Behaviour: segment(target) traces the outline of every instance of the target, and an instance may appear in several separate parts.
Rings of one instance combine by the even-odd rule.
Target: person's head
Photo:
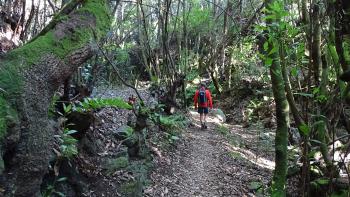
[[[200,84],[200,89],[202,89],[202,88],[206,89],[206,85],[203,83]]]

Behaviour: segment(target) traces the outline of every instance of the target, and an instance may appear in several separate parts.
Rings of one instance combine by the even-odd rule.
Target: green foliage
[[[279,1],[275,1],[269,4],[267,8],[263,9],[266,14],[264,18],[268,25],[257,25],[256,30],[263,34],[267,33],[268,37],[263,46],[264,54],[260,55],[266,67],[270,67],[274,60],[272,55],[278,53],[280,49],[281,45],[289,45],[293,46],[292,44],[298,34],[300,34],[300,30],[296,28],[286,19],[292,15],[285,10],[283,2]],[[287,50],[288,55],[288,48],[284,48],[283,50]],[[278,57],[280,56],[275,56]]]
[[[56,103],[59,101],[60,97],[56,92],[51,100],[49,107],[48,114],[49,112],[49,117],[52,117],[50,118],[54,117],[54,116],[56,112]]]
[[[198,88],[196,85],[192,85],[186,88],[186,99],[187,103],[193,103],[193,98],[195,94],[195,93]]]
[[[176,141],[180,139],[178,136],[179,135],[178,131],[174,130],[170,131],[164,133],[166,137],[167,143],[172,144],[176,142]]]
[[[345,60],[347,64],[350,64],[350,37],[348,36],[344,38],[343,47],[343,55]]]
[[[350,194],[350,192],[347,190],[339,190],[341,191],[336,191],[331,194],[331,197],[348,197]]]
[[[264,96],[263,99],[254,98],[250,100],[249,99],[249,103],[244,112],[245,116],[247,116],[248,120],[251,121],[256,121],[260,120],[261,114],[262,113],[267,113],[265,112],[264,112],[264,108],[266,108],[271,103],[273,99],[272,97]]]
[[[128,46],[120,46],[116,44],[110,44],[103,46],[104,50],[108,52],[112,58],[110,58],[114,65],[108,64],[104,67],[106,76],[105,76],[108,80],[108,82],[112,84],[117,85],[122,84],[117,76],[116,72],[116,68],[121,77],[126,81],[132,84],[133,84],[136,79],[137,81],[137,78],[142,70],[142,68],[136,67],[137,66],[131,64],[131,58],[130,54],[132,53],[133,48],[129,48],[132,47],[136,47],[132,45]],[[101,59],[100,61],[102,62],[105,60]]]
[[[321,187],[329,185],[329,180],[325,178],[319,178],[315,180],[310,182],[310,185],[316,189],[317,190],[319,190]]]
[[[302,133],[306,136],[308,136],[310,132],[310,130],[309,126],[304,123],[305,124],[300,125],[299,130],[300,132],[301,130],[301,134]]]
[[[72,113],[72,106],[71,104],[67,105],[64,104],[63,107],[63,114],[59,114],[62,116],[63,120],[62,129],[63,129],[63,133],[60,135],[55,135],[55,137],[59,140],[60,144],[60,155],[57,156],[69,159],[70,159],[77,155],[78,153],[78,147],[77,149],[78,140],[77,140],[71,135],[77,133],[77,131],[68,129],[66,124],[67,118],[68,115]]]
[[[62,135],[54,135],[59,139],[60,143],[60,149],[61,157],[68,158],[66,159],[70,159],[72,158],[78,154],[78,150],[77,146],[78,140],[77,141],[74,137],[70,136],[78,131],[72,130],[68,130],[70,129],[65,128]]]
[[[55,196],[62,197],[66,197],[66,195],[61,192],[60,192],[56,190],[56,185],[59,183],[64,182],[68,179],[65,177],[60,177],[62,178],[55,179],[53,183],[54,184],[47,185],[45,189],[44,190],[41,195],[44,197],[50,197]]]
[[[187,121],[186,117],[185,117],[181,115],[175,115],[167,116],[159,115],[159,123],[161,127],[167,131],[173,131],[178,130],[184,128],[187,124],[188,121]]]
[[[231,67],[232,82],[237,84],[238,85],[241,79],[245,77],[250,78],[254,78],[259,79],[263,77],[265,72],[266,72],[266,68],[258,66],[257,66],[260,61],[258,54],[255,51],[253,43],[255,38],[247,37],[249,38],[243,38],[241,43],[240,46],[236,46],[236,45],[228,47],[226,50],[228,51],[229,57],[231,60]]]
[[[180,131],[185,128],[188,124],[188,120],[185,116],[178,114],[180,115],[173,115],[167,116],[156,113],[154,113],[151,117],[152,121],[159,125],[162,130],[165,131],[165,135],[168,143],[173,143],[178,140],[179,140],[179,137],[178,136]]]
[[[313,96],[313,97],[315,100],[316,101],[321,103],[325,103],[328,99],[328,97],[322,93],[322,92],[319,87],[315,87],[317,88],[314,88],[312,92]]]
[[[78,103],[71,107],[74,111],[80,112],[84,112],[94,110],[96,110],[107,107],[113,107],[121,109],[132,109],[132,106],[130,105],[122,99],[120,98],[105,98],[107,99],[101,98],[87,98],[83,101]]]
[[[192,70],[188,73],[187,74],[185,79],[187,80],[185,81],[191,82],[195,80],[196,79],[198,79],[198,83],[199,81],[199,77],[200,77],[198,72],[199,71],[195,69],[193,70]]]
[[[189,14],[188,19],[189,19],[188,24],[188,28],[191,33],[195,35],[202,34],[206,34],[211,31],[213,30],[214,23],[211,10],[210,10],[206,8],[200,8],[197,4],[197,6],[193,8]]]

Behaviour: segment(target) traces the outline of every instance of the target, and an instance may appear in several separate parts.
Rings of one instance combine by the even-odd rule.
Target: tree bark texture
[[[70,13],[62,12],[52,26],[29,43],[5,55],[0,58],[0,88],[3,90],[0,95],[0,129],[2,146],[1,153],[5,162],[1,170],[0,185],[6,191],[1,195],[10,196],[40,196],[40,187],[42,180],[48,169],[50,157],[52,150],[54,128],[48,119],[48,109],[55,91],[78,67],[94,54],[94,47],[90,42],[92,37],[97,39],[104,35],[110,24],[110,17],[105,0],[85,0],[75,5],[81,5],[79,9],[71,9]]]

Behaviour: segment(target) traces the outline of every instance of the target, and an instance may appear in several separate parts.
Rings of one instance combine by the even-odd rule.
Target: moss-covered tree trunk
[[[276,105],[276,113],[277,125],[275,141],[275,169],[273,177],[272,185],[271,196],[277,197],[281,197],[286,196],[286,188],[287,166],[287,150],[288,140],[289,118],[289,107],[285,92],[285,84],[283,78],[281,65],[279,53],[281,52],[277,49],[283,50],[283,47],[279,46],[280,43],[277,42],[278,38],[267,38],[268,50],[266,54],[266,58],[272,60],[270,68],[270,73],[273,93]],[[276,17],[273,19],[269,18],[265,20],[269,30],[267,37],[277,35],[278,30],[275,24],[279,22],[280,18]],[[269,10],[271,6],[275,1],[273,0],[265,0],[266,9]],[[270,52],[275,48],[277,48],[276,52]]]
[[[1,142],[2,146],[1,153],[4,162],[0,162],[4,164],[1,169],[1,187],[4,191],[3,196],[40,196],[40,187],[42,180],[48,169],[52,149],[55,126],[49,122],[48,109],[54,93],[61,83],[74,72],[76,68],[93,55],[94,48],[91,41],[103,36],[111,23],[105,0],[73,0],[65,6],[74,5],[79,8],[71,9],[68,13],[62,12],[54,18],[49,29],[29,43],[5,55],[0,58],[0,124]]]
[[[270,72],[272,84],[273,93],[276,105],[276,113],[277,125],[275,141],[275,168],[272,185],[272,196],[281,197],[286,195],[286,187],[287,165],[287,161],[288,155],[287,150],[288,140],[289,118],[289,107],[287,99],[284,90],[285,90],[280,63],[278,57],[273,57],[274,59],[272,64],[270,68]]]

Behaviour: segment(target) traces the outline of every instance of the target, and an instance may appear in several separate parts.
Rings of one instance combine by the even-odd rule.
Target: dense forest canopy
[[[241,196],[250,194],[259,196],[350,196],[350,190],[350,19],[350,2],[346,0],[72,0],[0,0],[0,194],[6,196],[97,196],[119,194],[123,196],[152,196],[148,179],[151,169],[147,163],[153,163],[153,169],[162,169],[155,158],[172,155],[174,150],[162,144],[164,140],[174,146],[186,142],[186,135],[180,132],[197,134],[202,146],[206,138],[214,138],[225,144],[211,133],[219,131],[241,156],[248,151],[255,151],[273,161],[273,171],[269,171],[269,176],[256,181],[244,182],[240,194],[219,192],[223,196]],[[196,133],[193,109],[193,97],[200,84],[204,84],[213,96],[215,109],[211,113],[222,117],[219,122],[210,123],[209,130]],[[274,143],[256,148],[232,144],[240,133],[237,128],[256,128],[252,140],[268,136]],[[124,184],[114,182],[104,188],[92,181],[119,179],[120,166],[128,167],[137,181]],[[210,163],[208,155],[195,154],[202,148],[194,146],[191,150],[196,157]],[[113,124],[109,124],[101,114],[111,117]],[[269,158],[268,146],[272,147],[273,159]],[[248,161],[259,167],[259,162]],[[89,162],[96,167],[87,168]],[[233,179],[232,186],[239,185]],[[257,167],[256,173],[264,171]]]

